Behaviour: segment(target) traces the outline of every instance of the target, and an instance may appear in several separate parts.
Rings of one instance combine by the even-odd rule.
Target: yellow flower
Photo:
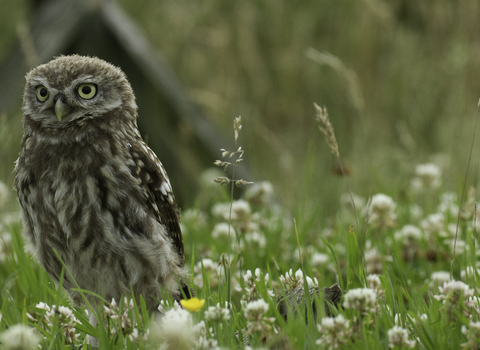
[[[205,304],[205,300],[203,299],[201,300],[195,297],[187,300],[184,299],[180,300],[180,305],[181,303],[182,307],[191,312],[199,312],[204,305]]]

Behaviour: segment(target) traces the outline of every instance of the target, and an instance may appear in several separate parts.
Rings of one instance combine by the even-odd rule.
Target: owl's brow
[[[85,83],[94,83],[98,84],[99,79],[98,78],[91,75],[84,75],[86,76],[82,76],[73,80],[72,80],[71,84],[75,86]]]
[[[37,87],[39,85],[43,85],[47,87],[50,87],[47,80],[43,78],[31,78],[32,86]]]

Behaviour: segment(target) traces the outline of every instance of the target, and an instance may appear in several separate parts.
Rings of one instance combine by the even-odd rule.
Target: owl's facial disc
[[[66,97],[62,94],[58,94],[54,97],[54,101],[55,105],[54,107],[55,113],[59,122],[61,122],[62,117],[66,115],[70,112],[70,106],[66,103],[64,102],[65,98]]]

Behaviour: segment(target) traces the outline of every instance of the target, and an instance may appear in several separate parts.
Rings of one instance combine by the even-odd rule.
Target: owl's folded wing
[[[150,207],[155,213],[159,222],[166,227],[167,233],[177,251],[181,258],[182,265],[184,261],[184,249],[182,235],[179,220],[179,213],[169,179],[165,170],[155,154],[141,139],[138,144],[134,145],[128,144],[128,148],[135,164],[132,168],[132,175],[138,179],[140,186],[144,189],[144,194]]]

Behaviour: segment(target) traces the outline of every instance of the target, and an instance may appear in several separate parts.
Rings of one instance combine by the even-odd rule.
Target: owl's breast
[[[53,246],[57,251],[86,249],[96,240],[114,235],[116,227],[121,227],[125,219],[123,205],[127,198],[132,197],[132,178],[127,167],[123,163],[121,154],[112,154],[110,145],[87,145],[72,147],[62,147],[58,145],[33,149],[23,149],[17,162],[15,184],[22,209],[25,233],[37,251]],[[95,234],[94,239],[87,239],[90,233]],[[36,252],[38,257],[41,253]]]

